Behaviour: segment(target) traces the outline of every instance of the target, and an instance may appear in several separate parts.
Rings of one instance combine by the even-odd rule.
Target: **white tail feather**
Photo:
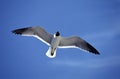
[[[49,58],[53,58],[56,57],[56,50],[55,50],[53,55],[51,55],[51,52],[52,50],[50,46],[48,50],[46,53],[46,54]]]

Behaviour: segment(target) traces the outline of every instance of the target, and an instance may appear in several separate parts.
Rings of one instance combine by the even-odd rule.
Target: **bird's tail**
[[[54,50],[53,51],[51,47],[49,47],[48,52],[47,50],[46,54],[49,58],[53,58],[56,57],[56,49]]]

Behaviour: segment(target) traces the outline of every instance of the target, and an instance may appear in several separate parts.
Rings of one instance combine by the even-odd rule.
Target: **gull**
[[[47,52],[46,53],[46,54],[49,58],[53,58],[57,56],[56,55],[57,48],[79,48],[92,53],[95,54],[99,55],[100,53],[91,45],[87,42],[81,38],[77,36],[65,37],[60,36],[60,35],[59,31],[55,32],[55,34],[53,35],[49,33],[41,27],[37,26],[33,26],[35,27],[28,27],[24,28],[16,29],[12,31],[13,33],[18,34],[24,36],[32,36],[37,38],[49,46],[49,48]]]

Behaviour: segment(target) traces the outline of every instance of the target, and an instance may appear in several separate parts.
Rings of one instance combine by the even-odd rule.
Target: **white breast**
[[[59,46],[60,38],[62,37],[58,36],[54,38],[51,44],[52,49],[53,48],[57,48],[58,44]]]

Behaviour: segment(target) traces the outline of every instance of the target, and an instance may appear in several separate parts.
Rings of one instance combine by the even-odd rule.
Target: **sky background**
[[[0,37],[0,79],[120,79],[120,0],[0,0]],[[42,27],[48,31],[49,33],[53,34],[57,31],[59,31],[60,32],[62,36],[68,36],[75,35],[79,36],[87,41],[97,49],[101,54],[102,55],[96,55],[82,51],[78,49],[58,49],[56,58],[52,59],[48,58],[45,54],[48,49],[48,46],[42,42],[35,38],[31,37],[27,37],[15,35],[11,33],[12,30],[25,27],[33,26],[37,26],[37,25]]]

